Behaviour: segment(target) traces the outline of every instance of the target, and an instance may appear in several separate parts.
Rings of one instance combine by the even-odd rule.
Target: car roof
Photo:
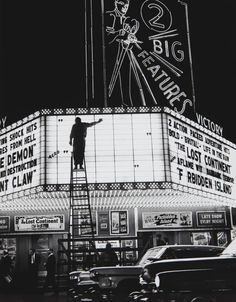
[[[196,249],[218,249],[223,251],[225,247],[216,246],[212,245],[180,245],[174,244],[176,245],[168,245],[156,246],[152,248],[148,249],[149,250],[153,250],[163,248],[170,248],[177,249],[181,248],[185,249],[183,248]]]

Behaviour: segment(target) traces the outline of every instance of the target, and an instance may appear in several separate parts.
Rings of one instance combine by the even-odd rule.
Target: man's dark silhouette
[[[100,262],[98,263],[102,266],[113,266],[118,264],[118,258],[115,252],[112,248],[111,243],[108,242],[106,245],[106,247],[105,251],[101,253],[100,258]]]
[[[30,285],[30,290],[34,290],[37,288],[38,274],[38,270],[40,262],[40,258],[39,254],[36,253],[35,249],[31,248],[33,249],[30,249],[28,258],[29,274],[29,282],[31,286]]]
[[[0,271],[1,281],[0,279],[1,287],[1,291],[5,292],[9,291],[11,286],[12,280],[12,271],[13,267],[12,260],[7,250],[3,250],[3,255],[0,262]]]
[[[51,285],[56,293],[57,292],[55,276],[56,270],[56,259],[53,253],[53,249],[50,249],[49,252],[47,260],[45,264],[46,269],[47,273],[46,278],[44,285],[44,290],[45,290]]]
[[[76,170],[79,164],[79,169],[83,169],[84,154],[85,148],[85,141],[87,133],[87,128],[95,125],[103,121],[100,119],[97,121],[90,123],[83,123],[79,117],[76,117],[75,122],[76,123],[72,126],[69,143],[71,146],[73,141],[73,151],[74,163],[74,167]]]

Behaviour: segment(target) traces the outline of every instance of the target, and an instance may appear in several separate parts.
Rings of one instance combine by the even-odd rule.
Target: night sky
[[[7,125],[41,108],[68,107],[84,107],[85,93],[84,60],[84,9],[82,5],[83,0],[71,1],[31,1],[6,1],[1,1],[2,10],[1,35],[1,85],[0,89],[1,107],[1,117],[7,116]],[[207,117],[224,128],[224,137],[236,143],[235,126],[235,113],[236,61],[236,0],[188,0],[189,20],[195,92],[196,96],[196,108],[198,112]]]

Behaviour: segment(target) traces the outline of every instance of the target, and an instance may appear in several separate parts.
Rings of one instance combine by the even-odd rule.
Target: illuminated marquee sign
[[[25,216],[16,216],[14,217],[14,221],[15,231],[61,231],[65,230],[65,220],[64,215],[35,215],[27,216],[29,215]]]
[[[219,227],[226,226],[226,213],[223,211],[212,212],[208,211],[209,212],[197,212],[197,222],[198,226],[212,226]]]
[[[109,183],[153,181],[165,181],[165,168],[166,164],[164,156],[162,133],[161,114],[144,114],[131,114],[97,115],[80,115],[82,122],[90,123],[98,120],[102,117],[102,122],[94,126],[87,129],[85,156],[86,162],[87,178],[89,183]],[[47,116],[46,141],[46,184],[62,184],[70,182],[70,172],[71,154],[72,148],[69,143],[70,132],[75,120],[74,116],[61,115],[61,116]]]
[[[235,181],[236,169],[235,164],[236,150],[225,143],[222,143],[222,137],[214,138],[208,134],[193,127],[188,124],[173,117],[169,116],[168,119],[168,133],[170,145],[171,176],[173,182],[192,188],[219,195],[223,197],[227,197],[232,198],[235,193]]]
[[[14,129],[1,136],[0,141],[0,196],[7,194],[21,191],[39,185],[39,156],[40,158],[39,149],[39,140],[40,134],[39,119],[38,119]]]
[[[192,225],[192,212],[145,212],[143,213],[142,214],[142,222],[143,228],[152,228],[171,227],[191,227]]]
[[[169,107],[181,114],[193,114],[194,101],[191,59],[187,19],[187,4],[182,1],[174,0],[132,0],[116,1],[104,0],[104,32],[106,48],[106,75],[108,102],[108,106],[118,106],[122,105],[135,106],[150,106],[157,105]]]

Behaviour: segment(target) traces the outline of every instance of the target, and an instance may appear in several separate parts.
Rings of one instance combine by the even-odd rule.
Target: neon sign
[[[104,29],[106,37],[106,49],[107,53],[106,64],[106,77],[108,85],[109,106],[115,105],[132,106],[151,106],[156,105],[167,106],[181,114],[189,115],[193,115],[194,99],[194,92],[192,74],[191,58],[188,31],[186,3],[179,1],[167,0],[163,1],[155,0],[130,0],[122,1],[114,0],[113,4],[109,1],[105,1],[105,25]]]

